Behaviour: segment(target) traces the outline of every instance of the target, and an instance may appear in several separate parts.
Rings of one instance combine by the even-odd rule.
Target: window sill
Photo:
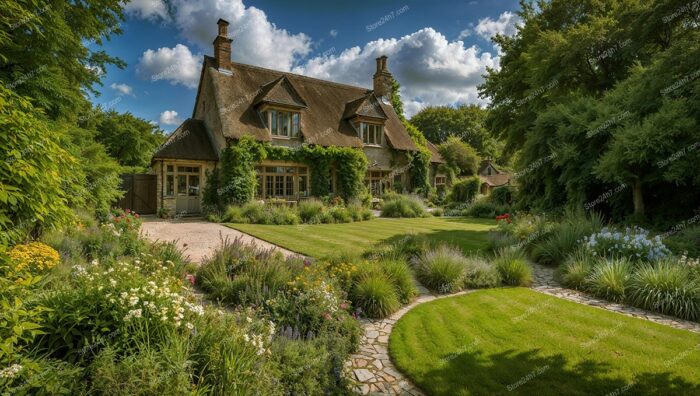
[[[271,135],[272,139],[285,140],[299,140],[302,138],[298,137],[291,137],[276,135]]]

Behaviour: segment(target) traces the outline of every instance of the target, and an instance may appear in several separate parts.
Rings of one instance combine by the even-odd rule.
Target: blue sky
[[[363,86],[370,87],[376,56],[387,55],[389,69],[402,86],[402,94],[409,116],[428,105],[453,105],[461,103],[485,103],[478,97],[476,89],[487,67],[498,67],[498,51],[488,39],[495,34],[513,34],[519,20],[515,13],[519,7],[517,0],[443,1],[354,1],[211,0],[188,1],[136,0],[127,5],[127,19],[122,25],[123,34],[112,38],[102,46],[110,54],[119,57],[129,65],[125,69],[107,68],[99,96],[92,99],[94,103],[156,122],[167,132],[174,130],[181,121],[191,115],[203,55],[211,55],[217,20],[223,18],[230,21],[229,34],[233,39],[232,52],[234,61]]]

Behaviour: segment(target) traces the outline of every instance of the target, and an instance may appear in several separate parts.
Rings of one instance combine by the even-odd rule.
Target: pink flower
[[[339,307],[344,310],[348,308],[348,304],[346,303],[341,303]]]
[[[191,285],[195,285],[196,280],[196,276],[192,274],[187,274],[185,277],[186,280],[190,282]]]
[[[126,209],[126,212],[127,214],[132,212],[131,211],[130,209]]]

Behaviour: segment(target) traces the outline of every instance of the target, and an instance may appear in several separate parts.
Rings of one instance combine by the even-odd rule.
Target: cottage
[[[477,172],[482,181],[480,188],[480,194],[487,195],[494,189],[502,186],[511,185],[511,181],[513,177],[512,173],[500,170],[496,167],[490,159],[486,159],[481,162],[478,172]]]
[[[304,144],[327,146],[354,147],[361,150],[370,162],[364,183],[374,196],[389,190],[410,188],[410,178],[407,171],[411,152],[418,150],[390,103],[392,76],[388,69],[386,56],[377,57],[372,89],[353,86],[237,63],[231,61],[232,39],[228,38],[228,22],[220,19],[218,23],[218,35],[214,41],[214,56],[204,58],[192,117],[177,128],[154,156],[152,163],[157,176],[158,208],[191,213],[199,212],[201,195],[207,172],[218,166],[220,151],[246,135],[277,146],[294,148]],[[309,164],[274,161],[265,161],[257,165],[257,199],[273,198],[297,200],[310,195],[310,175]],[[337,189],[335,170],[331,169],[329,190],[333,193]],[[442,162],[438,153],[433,162]],[[437,172],[432,171],[433,183]]]

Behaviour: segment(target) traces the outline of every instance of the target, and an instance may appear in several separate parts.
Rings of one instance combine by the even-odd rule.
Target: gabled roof
[[[210,74],[215,102],[221,122],[221,132],[226,139],[238,139],[248,134],[260,141],[270,141],[271,137],[255,107],[264,97],[279,99],[287,93],[292,99],[285,100],[303,101],[306,106],[300,109],[302,126],[301,131],[306,142],[326,146],[363,147],[355,129],[344,116],[347,103],[368,97],[373,91],[367,89],[238,63],[231,63],[231,73],[223,73],[214,68],[214,59],[205,55],[203,73]],[[392,107],[379,101],[379,107],[386,117],[384,127],[387,139],[391,146],[396,149],[413,151],[417,149]],[[295,93],[299,98],[293,98]]]
[[[430,141],[426,141],[427,143],[427,148],[430,150],[431,154],[430,162],[435,163],[446,163],[446,161],[439,152],[437,147],[432,143]]]
[[[260,93],[253,103],[257,105],[261,103],[267,103],[300,108],[307,107],[307,106],[292,84],[286,76],[282,76],[262,87]]]
[[[169,136],[165,143],[162,144],[154,155],[152,159],[175,159],[198,160],[205,160],[218,161],[218,154],[217,154],[207,132],[203,120],[187,119]]]
[[[492,187],[496,187],[506,185],[510,182],[512,175],[507,173],[501,173],[493,175],[479,175],[485,183]]]
[[[498,169],[489,158],[484,160],[482,160],[477,173],[480,175],[487,175],[486,171],[490,166],[496,173],[497,174],[503,174],[504,172]]]
[[[347,103],[345,109],[344,118],[347,119],[357,116],[374,118],[382,120],[386,120],[387,116],[381,107],[380,102],[373,93],[370,93]]]

